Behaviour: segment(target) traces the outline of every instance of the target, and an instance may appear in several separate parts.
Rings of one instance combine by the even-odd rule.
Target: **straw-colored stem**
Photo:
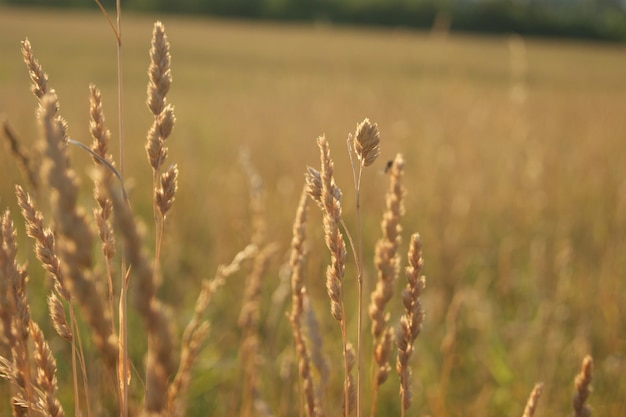
[[[331,304],[331,313],[340,326],[342,337],[344,364],[344,416],[348,416],[350,408],[350,386],[349,345],[347,339],[344,296],[343,291],[343,281],[345,269],[346,246],[338,226],[341,221],[341,193],[335,183],[333,175],[333,164],[330,154],[330,149],[325,137],[321,136],[317,140],[320,151],[321,169],[318,185],[316,176],[310,176],[307,180],[309,187],[308,192],[315,200],[319,196],[318,202],[324,213],[323,219],[325,235],[325,242],[330,252],[331,260],[326,272],[326,285]]]
[[[582,362],[581,369],[575,380],[575,386],[576,390],[572,400],[572,403],[574,411],[571,417],[587,417],[591,416],[591,408],[586,403],[587,400],[591,392],[591,386],[593,367],[593,360],[590,355],[586,355]]]
[[[362,327],[363,305],[363,253],[362,234],[361,223],[360,200],[360,189],[363,165],[359,166],[358,180],[356,186],[356,209],[357,225],[358,257],[356,261],[357,269],[358,295],[357,339],[357,388],[356,407],[357,417],[361,417],[361,383],[362,353]]]
[[[533,417],[537,406],[538,401],[542,393],[543,389],[543,383],[537,383],[534,387],[527,401],[522,417]]]
[[[78,330],[77,326],[73,325],[75,324],[74,310],[70,308],[69,314],[70,314],[70,324],[72,328],[72,332],[75,336],[71,339],[71,354],[72,376],[72,384],[74,399],[74,413],[76,416],[80,415],[80,398],[78,392],[78,382],[77,365],[76,360],[77,354],[76,337],[79,337]]]
[[[242,263],[256,255],[258,249],[253,245],[249,245],[244,249],[236,254],[230,264],[218,266],[214,279],[203,281],[202,286],[194,307],[194,313],[183,333],[181,346],[181,358],[178,370],[169,388],[168,395],[168,416],[184,416],[184,398],[189,385],[192,367],[200,351],[200,345],[208,333],[210,324],[203,318],[215,292],[225,284],[227,278],[240,270]]]

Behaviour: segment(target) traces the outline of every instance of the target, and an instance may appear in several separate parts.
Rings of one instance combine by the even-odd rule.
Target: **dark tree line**
[[[123,7],[128,10],[143,11],[158,11],[185,14],[200,14],[251,19],[261,19],[295,21],[321,21],[325,22],[418,28],[431,28],[437,22],[443,29],[496,33],[517,33],[527,35],[569,37],[624,41],[626,37],[626,0],[175,0],[122,0]],[[39,5],[59,7],[96,7],[94,2],[89,0],[0,0],[0,3],[20,5]],[[102,1],[108,7],[113,7],[114,0]]]

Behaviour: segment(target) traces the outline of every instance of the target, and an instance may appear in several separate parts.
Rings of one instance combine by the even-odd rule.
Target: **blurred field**
[[[415,343],[413,415],[454,416],[520,416],[529,392],[538,380],[546,384],[537,415],[569,415],[574,376],[585,353],[595,357],[594,390],[589,401],[598,416],[626,416],[626,72],[626,47],[619,45],[528,40],[521,44],[508,38],[487,38],[455,35],[443,38],[422,33],[313,26],[284,26],[164,16],[123,16],[125,103],[128,175],[134,182],[131,200],[138,214],[151,225],[151,175],[143,147],[151,116],[145,106],[149,42],[153,20],[163,20],[171,45],[174,82],[168,99],[176,106],[177,123],[170,144],[170,162],[178,162],[181,172],[179,192],[168,225],[163,264],[163,297],[177,313],[182,328],[191,311],[200,279],[209,276],[250,240],[247,180],[238,161],[240,150],[247,149],[264,182],[270,235],[287,254],[294,215],[306,165],[319,165],[315,137],[325,132],[331,143],[348,226],[354,224],[352,181],[344,139],[365,116],[380,124],[383,155],[363,178],[364,237],[369,278],[375,280],[372,259],[386,187],[383,164],[399,151],[405,156],[407,197],[403,248],[414,230],[422,234],[427,280],[425,329]],[[116,147],[116,53],[112,32],[100,14],[0,9],[0,110],[27,145],[38,137],[34,114],[36,105],[19,49],[19,41],[28,37],[59,98],[73,138],[88,143],[88,82],[94,82],[102,90],[107,121]],[[214,306],[211,335],[190,397],[192,415],[226,415],[236,403],[239,384],[237,319],[243,276],[229,282]],[[279,286],[278,269],[287,256],[280,256],[264,281],[264,395],[277,415],[295,415],[295,383],[279,369],[292,353],[292,341],[281,305],[271,306],[271,294]],[[317,207],[310,207],[310,249],[308,285],[325,335],[325,349],[335,370],[340,368],[339,332],[330,315],[322,277],[327,259]],[[23,181],[6,147],[0,155],[0,203],[12,209],[14,221],[19,222],[12,184]],[[384,415],[398,415],[397,378],[394,374],[382,390]],[[72,148],[72,162],[83,175],[84,203],[91,206],[88,156]],[[33,288],[42,288],[42,273],[30,251],[30,242],[20,233],[21,257],[30,259]],[[519,55],[528,68],[516,75],[510,64]],[[44,295],[33,290],[29,297],[43,309]],[[354,271],[349,264],[346,285],[352,292]],[[62,364],[64,344],[53,343]],[[328,402],[340,404],[336,391]],[[401,305],[396,297],[394,323]]]

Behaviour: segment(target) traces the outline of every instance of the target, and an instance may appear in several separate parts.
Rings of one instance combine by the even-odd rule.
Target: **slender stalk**
[[[362,232],[361,227],[360,204],[360,187],[363,169],[363,165],[359,164],[358,176],[357,174],[352,149],[353,144],[352,139],[352,135],[349,135],[347,141],[348,151],[350,158],[355,188],[356,202],[357,232],[357,248],[353,251],[357,268],[358,298],[357,336],[357,374],[356,407],[357,417],[361,417],[361,379],[362,357],[362,328],[363,294],[363,265],[362,261],[363,257]],[[350,244],[354,247],[352,240],[350,238]]]
[[[362,357],[362,327],[363,305],[363,251],[360,206],[360,189],[362,169],[362,165],[360,165],[358,180],[356,187],[356,205],[357,227],[357,242],[358,248],[357,269],[358,291],[358,309],[357,332],[357,401],[356,403],[357,417],[361,417],[361,379]]]
[[[120,292],[120,318],[119,316],[120,335],[124,338],[120,342],[120,359],[122,363],[117,365],[121,367],[121,379],[119,382],[121,390],[120,407],[120,413],[121,417],[128,417],[128,378],[127,380],[128,368],[127,333],[127,307],[126,290],[128,286],[128,279],[126,261],[126,256],[122,250],[121,259],[121,268],[123,281]],[[125,164],[124,160],[125,154],[123,98],[123,81],[122,40],[121,17],[121,0],[116,0],[116,23],[117,45],[117,68],[118,90],[118,118],[119,140],[119,153],[120,173],[122,185],[124,184],[125,172]],[[129,205],[128,197],[124,195],[125,202]]]
[[[74,336],[71,341],[71,348],[72,352],[71,356],[72,370],[73,387],[74,403],[75,414],[76,416],[80,415],[80,410],[78,390],[78,382],[76,358],[77,353],[77,349],[75,340],[78,336],[77,329],[74,325],[75,322],[74,317],[74,312],[70,305],[69,311],[70,317],[70,322],[73,329],[72,332]]]
[[[116,21],[114,25],[112,20],[104,8],[99,0],[94,0],[100,9],[113,31],[116,39],[117,49],[118,124],[119,150],[119,159],[120,167],[119,174],[114,170],[114,172],[122,184],[122,191],[125,202],[130,208],[130,203],[124,188],[125,169],[124,156],[125,154],[123,98],[123,80],[122,41],[121,18],[121,0],[116,0]],[[123,279],[120,292],[119,317],[119,335],[120,337],[118,341],[120,349],[118,363],[118,383],[120,407],[120,417],[128,417],[128,380],[126,376],[128,373],[128,356],[126,339],[127,329],[126,317],[127,305],[126,291],[128,283],[128,279],[125,254],[122,250],[121,257],[121,275]]]

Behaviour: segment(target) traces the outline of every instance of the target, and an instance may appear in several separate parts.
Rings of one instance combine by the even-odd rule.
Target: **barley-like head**
[[[380,154],[380,137],[378,128],[376,123],[371,123],[367,117],[360,123],[357,126],[353,143],[355,153],[363,166],[366,167],[372,164]]]

